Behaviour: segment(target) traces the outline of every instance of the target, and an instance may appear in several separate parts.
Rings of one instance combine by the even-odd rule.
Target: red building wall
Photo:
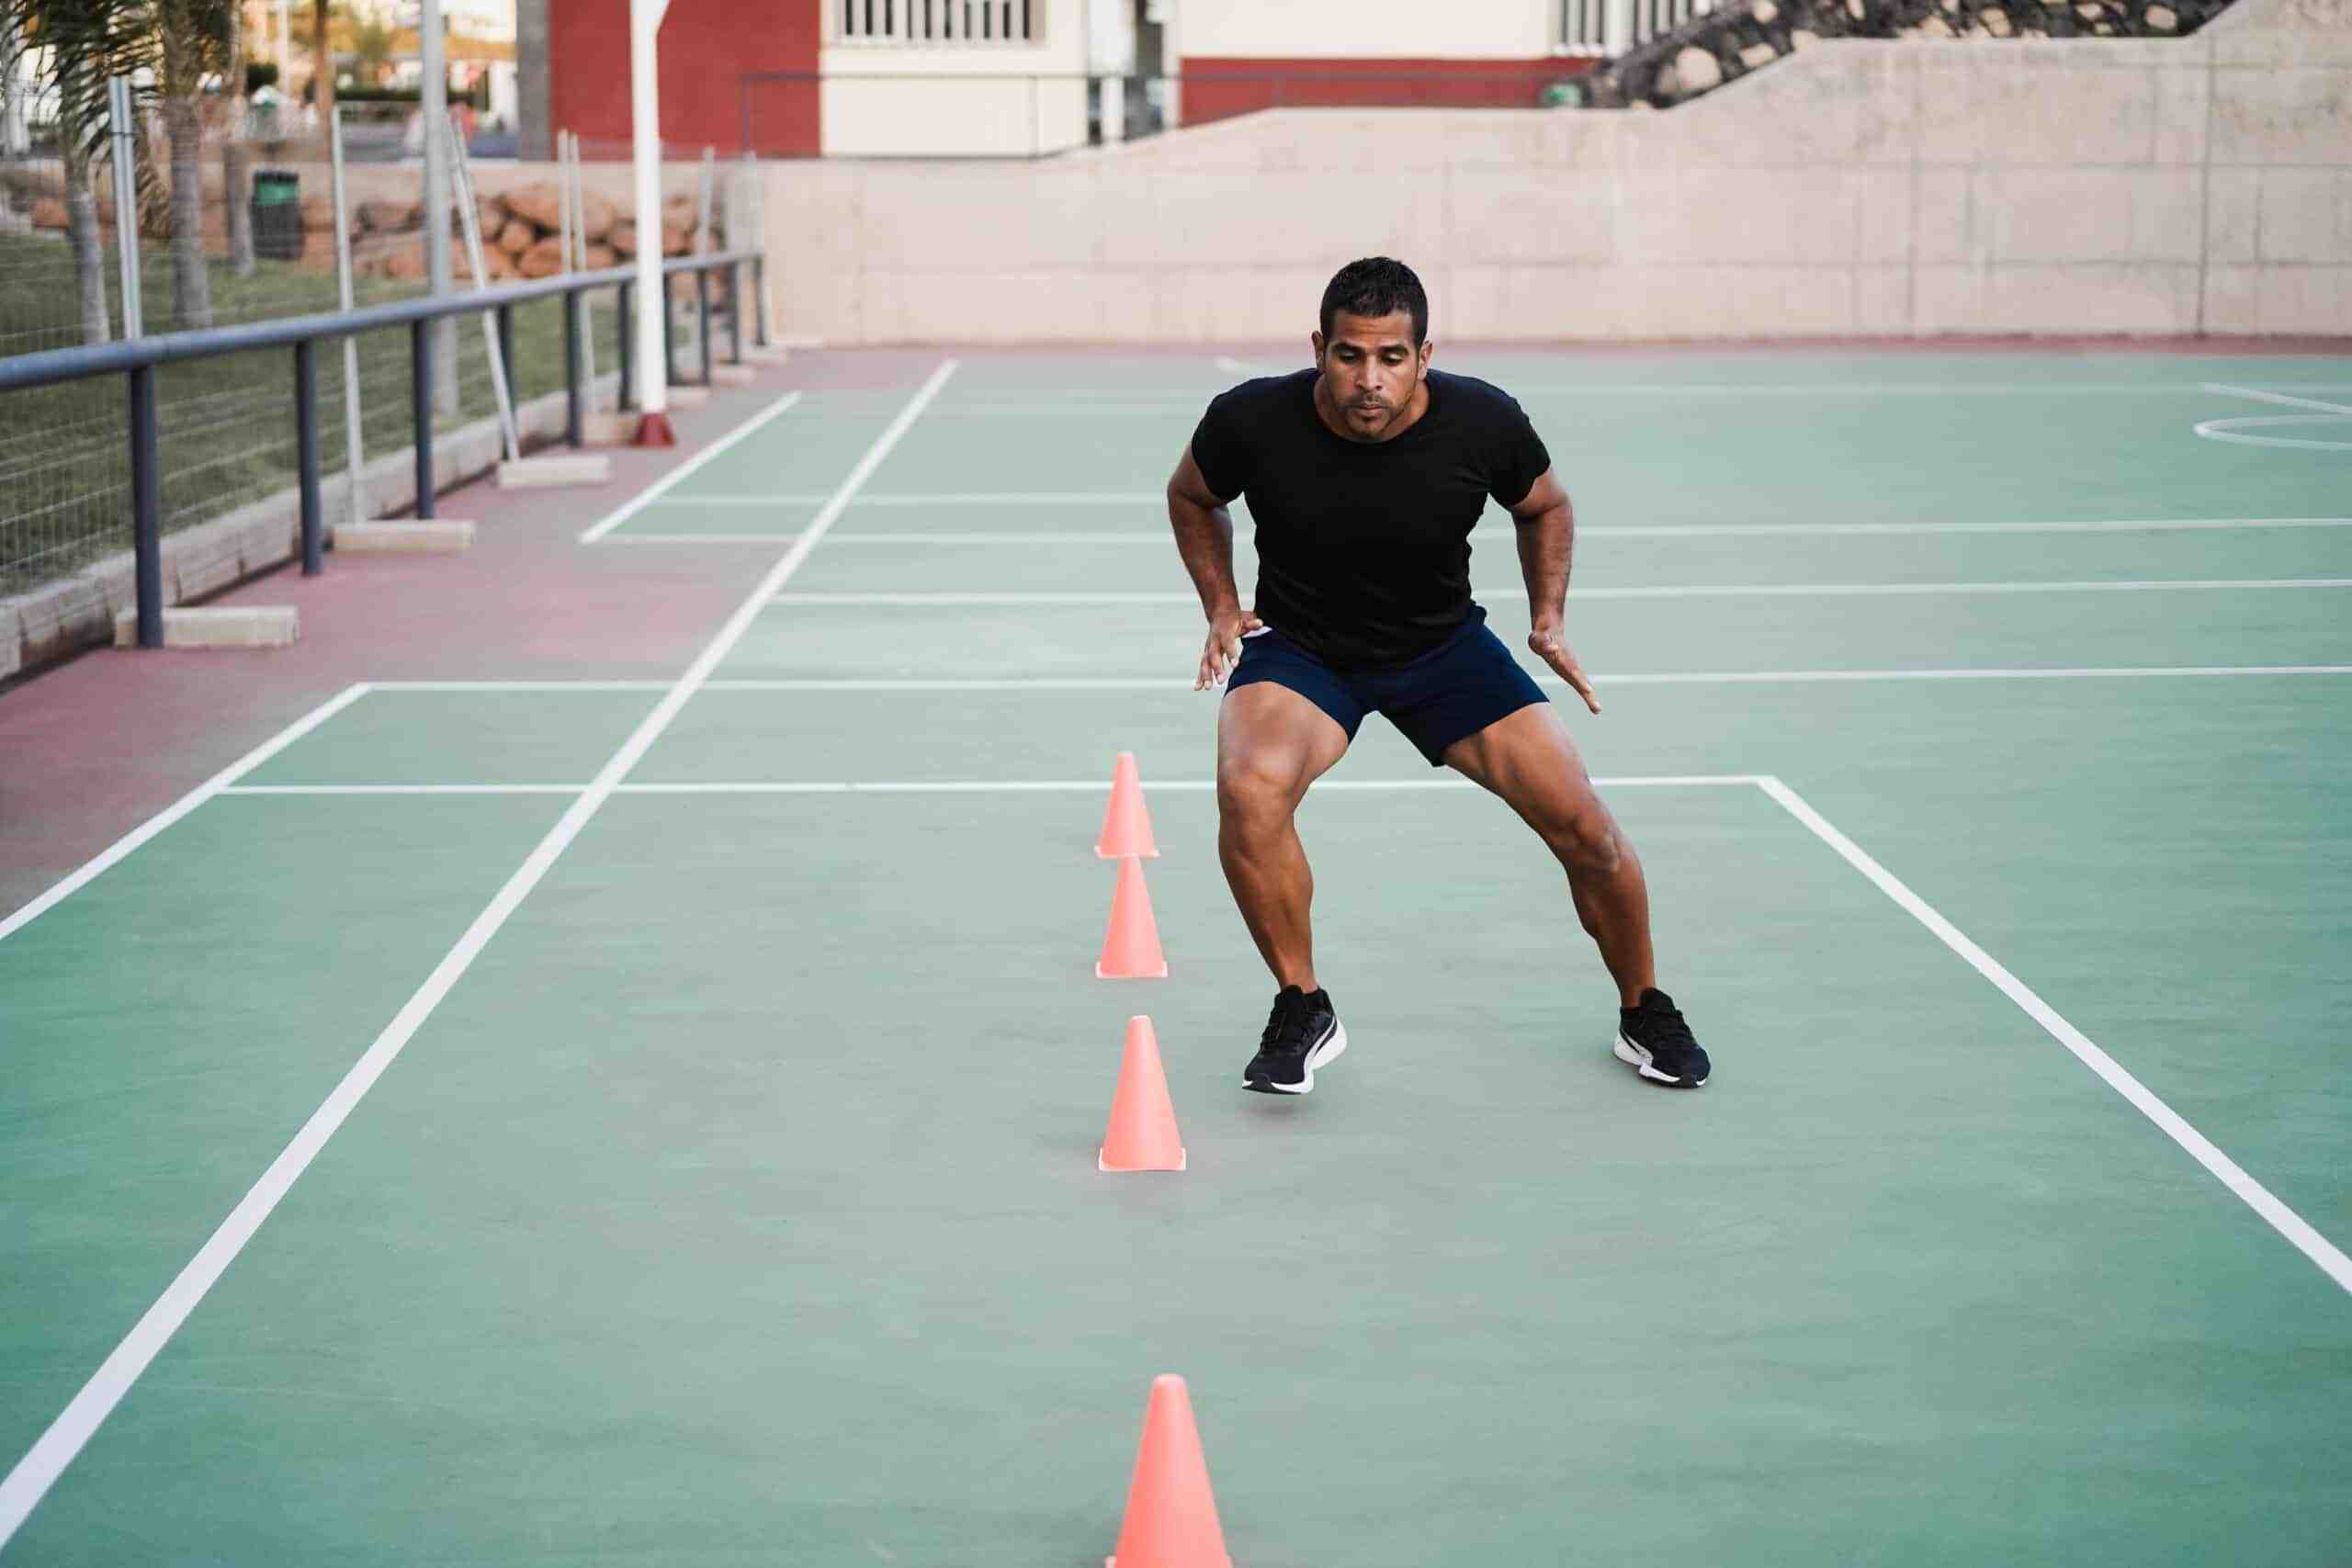
[[[1534,59],[1292,59],[1185,56],[1182,62],[1182,119],[1192,126],[1274,107],[1536,107],[1544,85],[1590,70],[1597,62],[1580,57],[1544,57]]]
[[[724,154],[750,150],[772,156],[814,156],[821,151],[817,78],[822,0],[671,0],[659,37],[659,85],[662,141],[690,157],[709,144]],[[625,156],[630,125],[628,0],[550,0],[548,19],[548,94],[550,128],[572,130],[583,139],[586,156]],[[745,83],[746,73],[793,73],[801,80]]]

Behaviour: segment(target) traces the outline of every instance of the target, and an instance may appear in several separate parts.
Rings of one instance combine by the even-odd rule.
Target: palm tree
[[[322,132],[334,112],[336,83],[331,34],[332,13],[336,7],[332,0],[313,0],[311,21],[313,57],[313,100]]]
[[[175,325],[183,329],[212,325],[209,277],[203,251],[202,213],[203,96],[208,80],[223,79],[233,56],[235,0],[149,0],[138,8],[146,14],[145,42],[151,53],[169,149],[170,178],[169,207]]]
[[[104,272],[105,249],[93,176],[96,167],[109,159],[107,83],[113,75],[127,73],[140,64],[141,19],[130,0],[0,0],[0,28],[45,51],[44,85],[55,94],[69,244],[73,254],[84,343],[100,344],[111,336]],[[117,179],[141,180],[142,171],[135,167],[113,171]]]
[[[396,35],[392,28],[379,17],[369,16],[355,19],[353,45],[358,79],[365,85],[380,85],[394,51]]]

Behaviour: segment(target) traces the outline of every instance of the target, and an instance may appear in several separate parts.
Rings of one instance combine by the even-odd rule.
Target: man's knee
[[[1295,809],[1297,795],[1297,770],[1262,757],[1244,756],[1220,758],[1217,773],[1217,797],[1222,822],[1245,832],[1275,828],[1287,821]]]
[[[1571,873],[1589,872],[1605,874],[1614,873],[1622,860],[1622,841],[1613,822],[1604,811],[1577,813],[1544,834],[1547,841],[1564,866]]]

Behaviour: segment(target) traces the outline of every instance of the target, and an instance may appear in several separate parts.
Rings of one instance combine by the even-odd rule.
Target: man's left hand
[[[1565,640],[1558,623],[1538,622],[1530,633],[1529,643],[1530,649],[1544,660],[1584,701],[1591,713],[1598,715],[1602,709],[1593,689]]]

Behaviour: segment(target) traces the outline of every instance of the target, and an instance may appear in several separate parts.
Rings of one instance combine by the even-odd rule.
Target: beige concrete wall
[[[1820,44],[1675,111],[1287,110],[1035,163],[982,165],[813,163],[771,166],[770,241],[786,332],[836,343],[1267,340],[1302,336],[1329,273],[1351,256],[1381,251],[1408,258],[1432,287],[1438,332],[1458,338],[1615,338],[1944,333],[2352,333],[2352,0],[2244,0],[2232,15],[2189,40],[1985,43],[1838,41]]]

